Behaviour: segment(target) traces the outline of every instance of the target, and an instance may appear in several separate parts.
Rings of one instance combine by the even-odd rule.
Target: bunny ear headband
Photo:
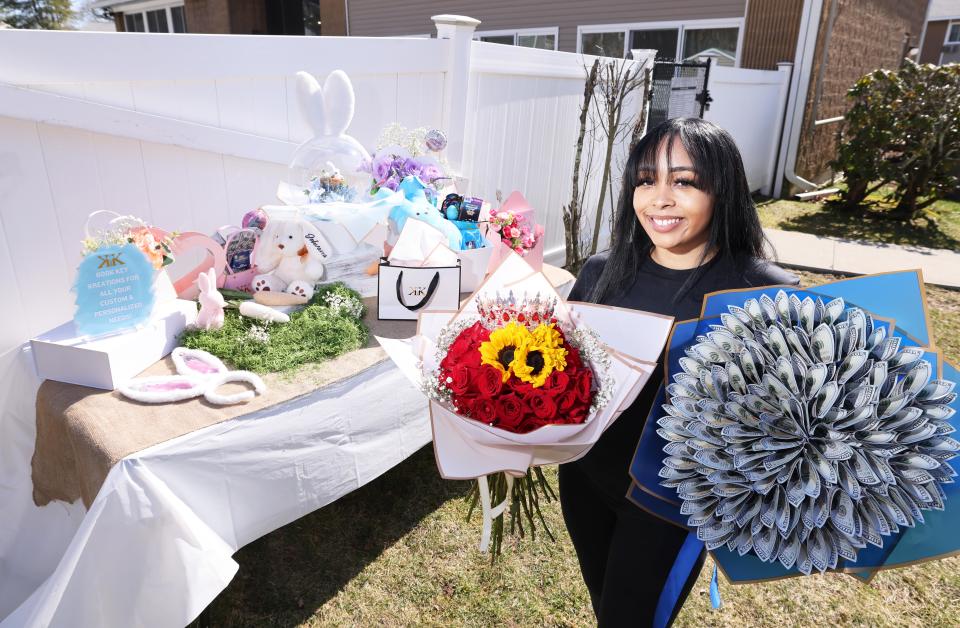
[[[134,379],[119,388],[119,392],[127,398],[144,403],[169,403],[202,396],[211,404],[220,405],[228,405],[246,402],[255,397],[266,392],[266,386],[259,376],[249,371],[231,371],[215,356],[205,351],[178,347],[172,351],[172,358],[178,374],[174,375],[147,377]],[[253,390],[246,390],[230,395],[223,395],[216,392],[219,387],[229,382],[246,382],[253,386]]]

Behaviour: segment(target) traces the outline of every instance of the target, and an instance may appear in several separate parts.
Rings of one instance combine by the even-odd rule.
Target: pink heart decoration
[[[199,289],[196,284],[196,280],[199,275],[211,268],[215,269],[218,287],[223,287],[224,281],[224,270],[226,266],[225,252],[220,244],[208,236],[198,232],[182,232],[172,242],[172,251],[175,260],[188,251],[195,249],[202,249],[207,253],[202,260],[193,268],[177,277],[171,277],[178,297],[182,299],[195,300],[199,294]],[[159,233],[166,237],[167,232],[154,228],[155,238]]]

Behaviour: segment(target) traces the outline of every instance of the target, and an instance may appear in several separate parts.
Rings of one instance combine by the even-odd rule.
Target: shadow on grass
[[[295,626],[306,621],[326,602],[337,595],[353,577],[448,500],[465,497],[472,485],[468,482],[445,481],[439,477],[431,444],[427,445],[389,472],[333,503],[263,537],[241,549],[234,557],[241,567],[232,582],[188,628],[230,627]]]
[[[953,234],[943,231],[935,216],[924,216],[907,221],[892,218],[889,212],[871,207],[863,207],[855,211],[848,210],[828,201],[822,205],[793,203],[778,222],[777,228],[790,231],[798,231],[821,236],[899,245],[956,250],[960,247],[960,241]],[[782,203],[770,206],[779,208]],[[760,207],[769,203],[761,202]]]

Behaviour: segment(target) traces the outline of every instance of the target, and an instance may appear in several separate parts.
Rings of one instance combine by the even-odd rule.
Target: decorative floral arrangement
[[[404,179],[409,176],[417,177],[427,185],[429,190],[435,195],[443,186],[443,182],[449,178],[437,160],[428,156],[413,157],[405,149],[398,147],[387,147],[378,151],[372,158],[370,162],[362,164],[360,170],[371,174],[373,178],[370,190],[370,194],[376,194],[381,188],[396,191]]]
[[[555,497],[539,468],[544,465],[566,463],[584,455],[633,400],[650,378],[670,330],[672,318],[631,310],[563,302],[543,272],[531,272],[531,266],[517,255],[509,254],[456,313],[429,312],[419,315],[417,336],[408,340],[377,339],[402,372],[429,398],[434,449],[439,471],[447,479],[477,479],[477,487],[471,498],[481,514],[480,550],[500,554],[508,511],[510,531],[535,536],[537,527],[546,528],[538,505]]]
[[[526,434],[551,425],[581,425],[611,400],[614,384],[610,371],[610,358],[596,333],[583,326],[564,330],[554,313],[556,299],[517,297],[510,291],[507,296],[477,296],[477,319],[464,318],[444,328],[439,334],[435,358],[440,363],[436,371],[425,373],[423,388],[426,395],[460,416],[515,434]],[[501,473],[493,477],[491,495],[495,502],[510,503],[512,528],[519,524],[521,510],[527,514],[528,532],[535,536],[534,515],[540,520],[548,536],[553,538],[542,517],[539,502],[555,500],[555,495],[539,468],[531,468],[523,475]],[[501,552],[504,527],[503,517],[498,517],[491,525],[493,556]],[[483,484],[479,484],[472,494],[471,511],[482,498]]]
[[[175,232],[158,239],[154,231],[142,220],[133,216],[122,216],[111,221],[108,229],[102,230],[86,237],[82,241],[82,253],[87,255],[107,246],[133,244],[142,251],[156,270],[173,263],[172,242],[179,235]]]
[[[429,191],[434,197],[449,177],[446,173],[440,153],[446,146],[446,137],[440,130],[421,127],[410,130],[396,122],[385,128],[378,141],[376,152],[369,161],[362,164],[359,170],[370,173],[373,177],[370,192],[375,195],[382,187],[395,192],[405,177],[410,176],[418,177],[429,186]]]
[[[923,522],[923,510],[944,508],[943,483],[950,483],[957,474],[946,464],[960,452],[960,443],[951,438],[945,402],[955,384],[930,378],[932,367],[919,347],[901,347],[901,341],[861,309],[845,307],[842,297],[825,303],[779,291],[775,298],[748,299],[742,307],[732,306],[710,333],[699,336],[680,361],[683,370],[667,388],[671,400],[657,430],[667,440],[661,485],[677,488],[687,519],[710,550],[722,545],[805,573],[836,568],[839,558],[855,561],[859,550],[871,544],[882,548],[883,537]]]
[[[328,162],[328,169],[322,169],[319,174],[310,177],[309,187],[303,191],[310,203],[318,204],[332,202],[353,202],[357,195],[356,190],[348,185],[345,179],[338,169],[332,163]]]
[[[534,248],[543,234],[543,228],[538,225],[533,226],[529,224],[524,216],[508,211],[500,211],[491,207],[488,218],[490,228],[501,235],[502,243],[524,257],[530,250]]]
[[[437,129],[428,129],[424,127],[418,127],[410,130],[398,123],[393,123],[384,128],[378,140],[377,148],[378,152],[388,147],[400,147],[413,157],[424,155],[430,152],[439,153],[446,147],[447,141],[443,132]]]
[[[595,334],[583,326],[565,334],[552,313],[556,302],[539,298],[517,300],[511,292],[508,297],[478,298],[479,320],[464,319],[441,333],[437,348],[439,368],[434,377],[427,378],[428,396],[447,405],[458,414],[513,433],[526,433],[551,424],[580,424],[609,400],[612,383],[607,372],[608,358]]]

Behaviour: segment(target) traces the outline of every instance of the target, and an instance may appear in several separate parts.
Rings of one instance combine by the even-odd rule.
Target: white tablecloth
[[[247,543],[341,497],[392,468],[431,440],[426,401],[390,362],[383,362],[349,379],[278,406],[211,426],[128,456],[113,468],[50,576],[0,624],[2,628],[27,626],[182,627],[194,619],[228,584],[238,567],[231,554]],[[43,530],[10,529],[0,539],[44,546]],[[75,521],[77,507],[54,503],[42,509],[69,510]],[[28,513],[19,518],[22,525],[36,515]],[[3,578],[19,577],[8,568]],[[57,517],[40,517],[48,523]]]
[[[88,513],[80,503],[54,502],[40,509],[33,504],[30,465],[36,435],[35,404],[38,381],[28,345],[0,356],[0,618],[0,628],[29,626],[112,627],[158,626],[179,628],[189,623],[226,587],[238,568],[231,555],[243,545],[343,496],[395,466],[432,439],[426,401],[391,362],[384,362],[344,382],[261,412],[226,421],[133,454],[114,466]],[[574,282],[562,277],[555,280],[558,292],[565,298]]]

